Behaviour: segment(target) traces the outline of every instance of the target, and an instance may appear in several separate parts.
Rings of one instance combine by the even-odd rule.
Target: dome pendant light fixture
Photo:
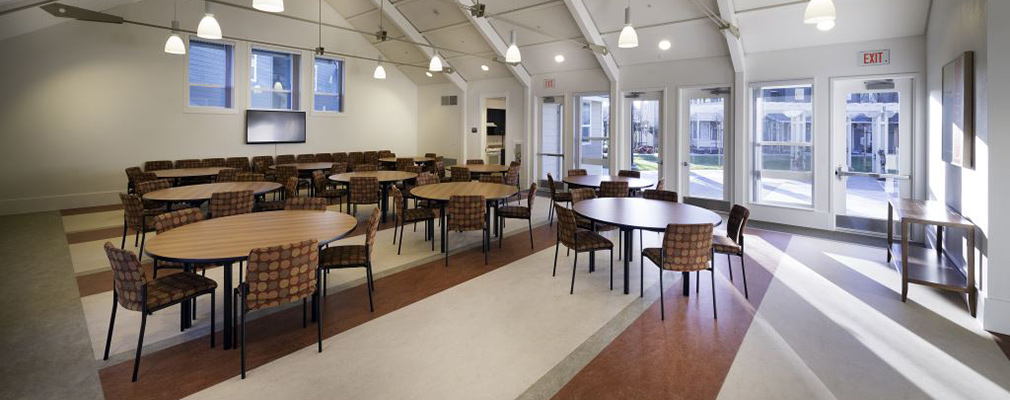
[[[267,12],[278,13],[284,11],[284,4],[283,0],[253,0],[253,8],[262,11]]]
[[[442,63],[440,59],[437,50],[432,57],[429,66],[428,70],[431,72],[441,72],[443,68]]]
[[[830,30],[835,26],[836,14],[835,7],[832,0],[811,0],[808,4],[804,16],[804,23],[816,25],[819,30],[824,31]]]
[[[174,11],[172,25],[172,31],[170,36],[167,40],[164,47],[164,52],[170,54],[185,55],[186,51],[185,45],[178,33],[179,27],[179,23],[177,20],[177,0],[174,6]]]
[[[517,35],[514,29],[510,34],[510,44],[506,51],[505,58],[505,62],[513,65],[521,63],[521,54],[519,49],[517,45]]]
[[[625,10],[625,25],[619,36],[618,45],[619,48],[634,48],[638,47],[638,39],[636,31],[631,25],[630,10],[630,0],[629,5]]]
[[[382,58],[380,55],[378,58],[378,63],[376,69],[374,70],[373,77],[375,79],[386,79],[386,73],[384,68],[381,63]]]
[[[210,2],[205,2],[205,15],[199,23],[197,31],[197,36],[201,38],[216,40],[222,39],[222,31],[218,22],[210,11]]]

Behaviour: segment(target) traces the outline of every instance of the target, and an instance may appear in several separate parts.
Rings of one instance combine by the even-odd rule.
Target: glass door
[[[564,112],[563,97],[545,97],[541,99],[540,118],[541,123],[540,130],[538,159],[539,165],[539,179],[538,186],[542,188],[548,188],[547,176],[549,172],[558,183],[563,177],[564,156],[563,151],[563,122]]]
[[[608,94],[589,94],[576,96],[577,114],[575,118],[576,124],[575,145],[577,168],[586,169],[589,174],[598,175],[609,175],[609,153],[610,131],[609,121],[610,99]]]
[[[728,209],[730,192],[729,175],[731,168],[728,164],[727,152],[730,127],[730,89],[723,87],[717,88],[689,89],[682,90],[681,119],[681,154],[682,160],[681,191],[686,202],[701,203],[720,209]]]
[[[912,78],[896,78],[892,79],[850,79],[833,81],[832,108],[832,134],[834,169],[834,209],[836,228],[886,233],[887,201],[890,196],[909,198],[911,191],[911,142]]]
[[[629,124],[628,128],[632,163],[632,170],[641,172],[642,178],[657,182],[662,173],[662,127],[661,114],[662,106],[661,101],[663,92],[633,92],[625,96],[626,105],[625,110],[630,110],[630,116],[627,120]]]

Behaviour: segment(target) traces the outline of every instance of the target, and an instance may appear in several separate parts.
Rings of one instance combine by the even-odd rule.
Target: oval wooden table
[[[660,232],[664,232],[668,224],[694,224],[709,223],[717,226],[722,223],[722,218],[712,211],[696,206],[672,202],[629,197],[630,198],[598,198],[581,201],[573,205],[572,210],[578,215],[597,223],[616,226],[622,231],[624,245],[624,293],[628,294],[630,290],[629,269],[633,246],[633,233],[636,229]],[[688,273],[684,272],[684,294],[688,295],[689,285]]]
[[[183,186],[170,188],[147,193],[143,196],[143,200],[167,202],[187,202],[191,203],[207,201],[211,198],[214,193],[249,190],[253,192],[254,195],[259,196],[282,188],[281,184],[273,182],[224,182],[217,183]]]
[[[440,204],[442,253],[446,251],[445,242],[446,229],[445,212],[445,206],[452,196],[463,195],[479,195],[485,197],[487,210],[486,215],[486,222],[490,227],[492,205],[512,196],[519,191],[517,187],[503,184],[479,182],[450,182],[413,187],[410,193],[413,197],[436,202]],[[495,226],[495,236],[500,234]]]
[[[194,264],[224,264],[224,345],[226,349],[231,348],[234,327],[232,293],[234,289],[233,276],[233,263],[246,260],[252,249],[297,242],[315,238],[321,246],[340,239],[352,232],[357,226],[357,219],[344,213],[329,211],[274,211],[270,212],[251,213],[205,220],[182,226],[160,234],[149,240],[144,251],[154,259]]]
[[[388,210],[389,187],[394,183],[417,178],[418,174],[409,172],[399,171],[363,171],[361,172],[350,172],[339,174],[329,176],[329,180],[342,183],[349,184],[352,177],[375,177],[378,179],[382,193],[380,199],[380,206],[382,214],[382,222],[385,223]],[[348,213],[351,209],[350,196],[347,197]]]
[[[225,167],[203,167],[199,168],[181,168],[152,171],[159,179],[175,179],[208,177],[218,175],[220,171],[233,168]]]
[[[647,179],[628,177],[605,175],[586,175],[584,176],[570,176],[563,179],[565,183],[573,186],[599,188],[602,182],[606,181],[617,182],[628,182],[629,190],[642,189],[652,186],[655,182]]]
[[[435,161],[435,158],[429,157],[385,157],[383,158],[379,158],[378,162],[379,161],[383,163],[391,163],[395,164],[398,158],[411,158],[415,164],[423,164]]]

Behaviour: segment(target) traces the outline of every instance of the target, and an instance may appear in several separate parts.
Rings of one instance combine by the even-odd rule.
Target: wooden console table
[[[911,200],[891,197],[888,204],[888,215],[887,236],[888,245],[887,260],[902,274],[902,302],[907,300],[908,286],[910,282],[967,294],[969,309],[972,316],[976,316],[977,300],[977,291],[975,287],[974,268],[975,261],[974,246],[975,225],[963,216],[950,210],[941,202],[933,200]],[[965,275],[943,253],[943,232],[946,227],[962,228],[967,231],[967,256]],[[922,245],[909,243],[909,232],[911,224],[932,225],[937,226],[937,238],[935,251]],[[900,220],[901,243],[894,243],[893,234],[895,213]]]

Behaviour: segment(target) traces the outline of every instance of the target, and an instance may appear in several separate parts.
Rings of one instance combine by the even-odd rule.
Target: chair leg
[[[559,239],[556,243],[556,249],[555,253],[553,269],[552,276],[556,276],[557,264],[558,255],[559,253],[560,242]]]
[[[533,238],[532,225],[532,216],[528,221],[529,233],[531,246],[531,250],[535,250]]]
[[[142,352],[143,340],[146,328],[147,317],[147,313],[146,309],[141,311],[142,313],[142,321],[138,340],[138,344],[135,357],[133,374],[132,378],[132,382],[136,382],[138,379],[139,368]]]
[[[238,305],[241,309],[241,318],[240,322],[241,330],[241,341],[240,345],[241,349],[240,361],[241,367],[241,379],[245,379],[246,375],[246,329],[245,325],[246,313],[246,309],[245,304]],[[242,302],[245,303],[244,294]]]
[[[125,249],[125,245],[127,236],[128,228],[126,222],[124,217],[124,219],[123,231],[122,238],[121,249]]]
[[[370,312],[374,312],[373,298],[371,284],[372,278],[371,265],[370,261],[366,266],[366,280],[367,284],[366,291],[368,292],[369,306]]]
[[[394,230],[392,243],[395,244],[396,244],[397,240],[397,234],[399,226],[399,224],[396,224],[394,220]]]
[[[499,227],[499,248],[502,248],[503,239],[504,235],[504,218],[499,216],[496,219],[497,226]]]
[[[143,256],[145,243],[146,239],[146,226],[142,228],[142,229],[140,246],[138,254],[138,261],[141,261]]]
[[[644,299],[644,252],[640,254],[640,297]]]
[[[695,284],[696,289],[696,293],[700,293],[700,271],[696,271],[696,286]]]
[[[613,290],[614,264],[613,253],[612,247],[610,250],[610,290]]]
[[[103,360],[108,360],[109,358],[110,347],[113,333],[114,324],[118,306],[118,293],[114,291],[113,299],[113,303],[109,326],[106,344],[104,353]]]
[[[746,275],[744,258],[743,254],[740,255],[741,261],[741,268],[742,272],[745,291],[745,298],[749,298]]]
[[[398,224],[400,225],[399,234],[399,238],[398,253],[396,254],[400,255],[402,250],[403,238],[403,231],[405,230],[402,225],[403,224]],[[396,234],[395,230],[394,233],[394,239],[396,235]],[[398,225],[394,223],[394,226]]]
[[[715,290],[715,267],[714,252],[712,252],[710,256],[711,264],[711,269],[710,267],[711,275],[712,301],[713,301],[713,315],[714,319],[717,319],[716,295]]]
[[[322,304],[318,304],[315,308],[316,317],[317,325],[317,350],[320,354],[322,351],[322,328],[323,324],[322,317]],[[319,303],[320,298],[318,292],[314,294],[314,301]]]
[[[732,269],[731,262],[729,262],[731,256],[729,255],[731,254],[727,254],[728,266],[728,270],[730,281],[733,282],[733,274]]]
[[[574,293],[574,285],[577,266],[578,252],[577,250],[576,252],[573,263],[572,281],[571,282],[570,295]]]
[[[663,270],[661,266],[659,269],[660,274],[659,275],[660,290],[661,298],[660,302],[661,306],[661,320],[665,321],[665,302],[664,297],[663,274]]]
[[[490,228],[486,227],[483,232],[484,236],[483,240],[485,244],[485,251],[484,256],[485,260],[485,265],[488,265],[488,260],[491,246],[490,241]]]
[[[211,333],[210,331],[211,348],[214,348],[216,343],[215,342],[216,310],[216,290],[210,292],[211,298]]]
[[[135,235],[135,242],[134,246],[136,247],[139,246],[139,238],[140,232],[136,232]]]
[[[446,228],[444,237],[443,239],[445,243],[444,242],[445,252],[445,267],[448,267],[448,261],[450,249],[449,244],[449,240],[450,229]]]

